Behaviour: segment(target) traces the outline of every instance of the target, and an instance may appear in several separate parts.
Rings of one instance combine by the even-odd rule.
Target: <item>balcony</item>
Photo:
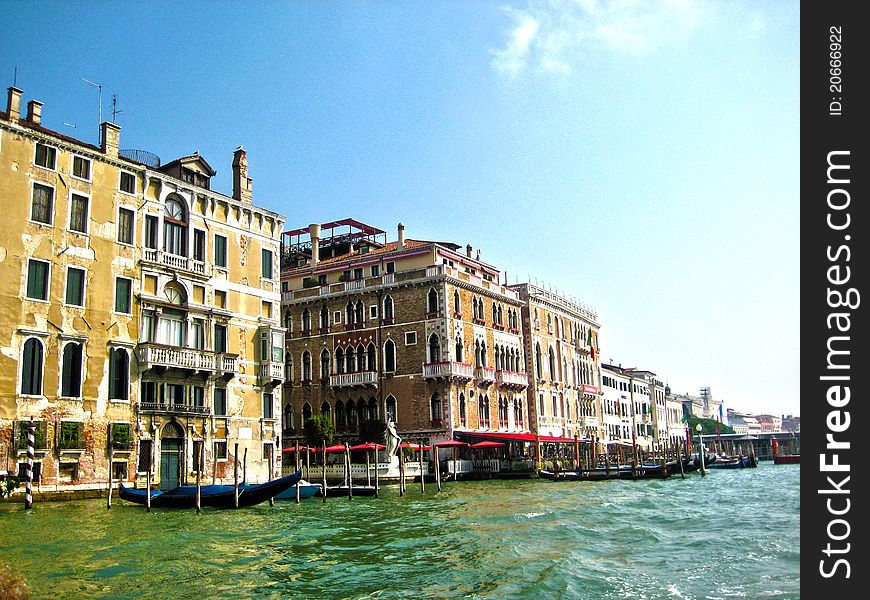
[[[144,343],[138,345],[137,349],[141,370],[158,369],[182,369],[197,372],[204,372],[210,375],[231,378],[237,374],[237,355],[221,353],[215,353],[210,351],[157,344],[153,343]]]
[[[207,266],[205,262],[182,256],[172,254],[159,250],[147,248],[143,250],[142,262],[168,267],[174,270],[181,270],[193,275],[205,278],[211,277],[211,268]]]
[[[445,362],[427,363],[423,365],[423,375],[424,379],[469,380],[473,378],[473,368],[471,364],[449,361]]]
[[[136,410],[140,413],[159,413],[179,415],[209,415],[211,411],[210,407],[175,403],[144,403],[136,403]]]
[[[270,362],[261,363],[259,367],[258,378],[258,384],[262,387],[272,385],[280,385],[284,380],[284,362]]]
[[[580,426],[588,428],[599,428],[599,421],[597,417],[589,416],[585,416],[580,418]]]
[[[503,370],[498,370],[496,373],[496,379],[501,386],[507,387],[511,387],[519,389],[525,389],[528,385],[528,377],[526,373],[522,372],[514,372]]]
[[[330,387],[337,388],[370,387],[377,386],[378,380],[378,374],[374,371],[364,371],[360,372],[332,374],[329,378]]]
[[[474,372],[474,376],[476,380],[481,383],[486,384],[490,384],[496,381],[496,372],[494,368],[490,367],[481,366],[475,368]]]

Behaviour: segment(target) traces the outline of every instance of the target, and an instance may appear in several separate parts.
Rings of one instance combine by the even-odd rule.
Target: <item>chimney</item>
[[[101,140],[102,138],[101,148],[104,154],[110,157],[117,158],[119,154],[120,138],[120,126],[109,122],[103,122],[101,125]]]
[[[20,89],[13,87],[8,88],[7,114],[10,121],[13,122],[18,121],[20,117],[21,97],[24,92]]]
[[[318,224],[309,224],[309,233],[311,241],[311,266],[317,266],[320,260],[319,253],[320,238],[321,226]]]
[[[39,101],[35,100],[30,100],[27,105],[28,109],[27,116],[27,120],[34,124],[39,125],[41,122],[41,114],[43,103]]]
[[[248,166],[245,149],[240,145],[235,151],[232,165],[233,175],[233,198],[247,204],[252,204],[252,180],[248,176]]]
[[[470,258],[473,256],[473,248],[469,243],[466,247],[466,249],[467,257]]]
[[[476,253],[476,260],[480,261],[481,254],[480,249],[478,249]]]
[[[398,248],[405,248],[405,236],[404,225],[400,222],[398,225]]]

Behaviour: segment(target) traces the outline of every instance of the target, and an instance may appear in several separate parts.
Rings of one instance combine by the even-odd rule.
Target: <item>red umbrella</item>
[[[485,440],[471,445],[470,447],[474,449],[483,448],[494,448],[503,447],[505,444],[501,442],[497,442],[488,440]]]
[[[345,451],[345,446],[342,444],[334,444],[336,445],[329,446],[325,448],[325,453],[340,453]],[[311,450],[314,452],[319,452],[321,448],[315,448]]]
[[[435,443],[435,447],[441,448],[444,447],[468,447],[470,444],[456,440],[448,440],[446,441]]]
[[[375,450],[380,451],[386,449],[386,446],[372,442],[367,442],[369,443],[360,444],[349,448],[350,451],[368,451]]]
[[[296,447],[290,447],[282,449],[282,452],[287,453],[295,453],[296,449]],[[300,452],[305,452],[306,446],[299,446]],[[309,452],[316,452],[315,448],[311,447],[307,447]]]

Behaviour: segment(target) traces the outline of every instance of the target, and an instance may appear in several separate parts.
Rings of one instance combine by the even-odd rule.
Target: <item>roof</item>
[[[338,256],[319,261],[318,267],[325,265],[334,264],[349,260],[356,258],[375,256],[395,251],[400,249],[397,241],[387,243],[381,247],[372,249],[365,253],[362,253],[358,250]],[[422,248],[433,243],[430,242],[406,239],[404,249]]]
[[[158,170],[162,171],[176,164],[185,165],[192,162],[199,162],[204,166],[209,176],[213,176],[217,173],[206,160],[197,152],[196,153],[175,159],[161,166]]]

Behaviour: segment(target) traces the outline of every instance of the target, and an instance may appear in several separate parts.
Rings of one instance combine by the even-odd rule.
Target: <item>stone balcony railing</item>
[[[595,428],[599,427],[599,421],[597,417],[585,416],[580,418],[580,424],[582,427]]]
[[[235,376],[237,372],[237,355],[173,346],[151,343],[141,343],[137,348],[140,366],[142,370],[157,368],[173,368],[205,372],[217,376]]]
[[[260,363],[258,374],[259,384],[260,386],[271,385],[278,385],[284,382],[284,362],[269,362]]]
[[[496,381],[496,372],[494,368],[490,367],[483,366],[475,367],[474,374],[474,378],[483,383],[491,383]]]
[[[149,403],[144,402],[140,403],[136,403],[136,410],[140,413],[163,413],[172,414],[195,415],[208,415],[211,411],[210,407],[202,405],[192,405],[176,403]]]
[[[498,370],[496,373],[496,379],[500,385],[508,387],[525,388],[528,386],[528,375],[523,372],[515,372],[503,370]]]
[[[196,260],[188,257],[176,255],[159,250],[147,248],[143,250],[142,261],[146,263],[150,263],[169,267],[176,270],[180,270],[204,277],[211,277],[211,268],[203,261]]]
[[[449,361],[444,362],[428,363],[423,365],[423,377],[426,379],[460,379],[469,380],[473,378],[474,374],[473,368],[471,364]]]
[[[329,379],[331,387],[339,388],[354,387],[361,387],[376,386],[378,382],[378,375],[376,371],[363,371],[360,372],[332,374]]]

